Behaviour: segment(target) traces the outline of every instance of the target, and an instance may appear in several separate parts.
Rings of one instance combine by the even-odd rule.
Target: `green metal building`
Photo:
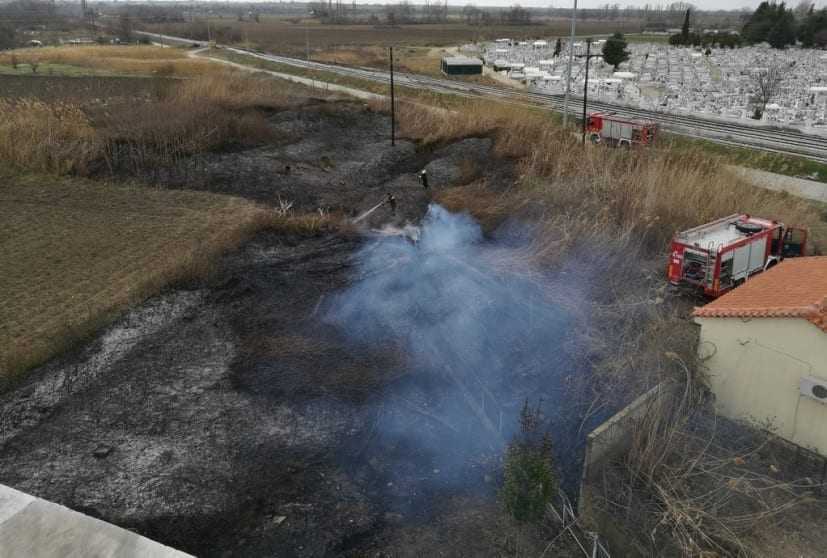
[[[478,75],[482,74],[483,62],[476,58],[461,56],[454,57],[443,57],[441,63],[441,71],[447,75]]]

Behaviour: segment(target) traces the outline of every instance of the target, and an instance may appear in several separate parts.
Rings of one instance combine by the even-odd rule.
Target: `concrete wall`
[[[780,436],[799,445],[827,455],[827,405],[800,394],[799,385],[801,377],[814,376],[827,380],[827,334],[806,320],[798,318],[695,318],[701,327],[699,352],[709,369],[710,386],[716,398],[716,407],[721,414],[736,419],[748,419],[762,426],[767,423]]]
[[[9,558],[193,558],[188,554],[183,553],[121,528],[16,490],[0,484],[0,557]]]
[[[635,541],[630,540],[625,534],[616,527],[616,518],[601,511],[601,506],[592,503],[603,496],[603,489],[600,477],[601,466],[629,449],[634,431],[647,412],[655,406],[669,403],[668,397],[674,393],[677,384],[659,384],[635,400],[588,434],[584,460],[583,474],[578,501],[578,519],[584,525],[597,532],[607,541],[613,555],[631,557],[652,556],[648,549],[637,548]]]
[[[620,455],[629,448],[634,430],[638,423],[652,406],[660,403],[662,398],[673,393],[674,385],[670,384],[659,384],[637,398],[631,403],[589,433],[587,437],[581,483],[580,497],[578,501],[579,513],[582,513],[587,499],[584,495],[584,488],[588,483],[592,473],[598,471],[602,464]]]

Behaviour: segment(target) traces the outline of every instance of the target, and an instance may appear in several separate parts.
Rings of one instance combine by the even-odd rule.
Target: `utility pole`
[[[393,49],[394,47],[389,47],[390,71],[390,87],[391,109],[391,145],[395,147],[395,129],[396,125],[395,112],[395,102],[394,79]]]
[[[576,20],[577,4],[577,0],[574,0],[574,4],[571,22],[571,28],[569,48],[569,57],[566,81],[566,88],[564,98],[563,125],[564,129],[567,125],[568,115],[569,93],[571,81],[571,74],[573,63]]]
[[[305,26],[306,49],[306,60],[308,60],[309,62],[310,56],[310,50],[309,35],[309,31],[307,26]]]
[[[582,132],[582,142],[585,146],[586,137],[587,119],[587,102],[589,79],[588,80],[589,72],[589,62],[591,57],[601,57],[603,54],[590,54],[590,48],[593,40],[589,37],[586,41],[587,47],[585,57],[586,60],[585,71],[584,92],[583,97],[583,109]]]

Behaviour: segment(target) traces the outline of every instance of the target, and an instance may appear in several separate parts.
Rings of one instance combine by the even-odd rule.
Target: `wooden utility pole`
[[[589,79],[589,62],[591,57],[601,57],[603,54],[590,54],[590,48],[593,40],[589,37],[586,41],[587,48],[584,56],[586,60],[585,71],[584,91],[583,98],[583,110],[582,114],[583,118],[582,125],[582,143],[585,145],[587,124],[587,102]]]
[[[310,60],[310,48],[309,35],[309,31],[307,26],[305,26],[306,51],[306,60]]]
[[[393,49],[394,47],[389,47],[390,73],[390,88],[391,110],[391,145],[395,147],[395,129],[396,125],[395,110],[395,102],[394,79]]]

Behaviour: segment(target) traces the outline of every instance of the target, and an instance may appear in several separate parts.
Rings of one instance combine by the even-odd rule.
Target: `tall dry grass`
[[[293,102],[289,88],[281,88],[273,81],[226,70],[221,73],[182,81],[176,84],[163,97],[100,107],[94,104],[85,105],[56,102],[0,99],[0,158],[19,168],[40,172],[87,175],[97,169],[105,168],[112,172],[138,173],[155,167],[173,164],[191,155],[221,149],[228,145],[261,143],[273,139],[263,111],[286,107]]]
[[[84,173],[88,168],[89,162],[100,152],[101,142],[87,115],[78,106],[60,102],[53,103],[31,100],[12,101],[0,98],[0,146],[0,157],[4,162],[16,166],[57,173]]]
[[[10,65],[14,56],[19,63],[56,64],[75,66],[102,72],[121,74],[195,77],[221,70],[207,60],[188,57],[187,50],[149,46],[94,46],[53,47],[22,49],[0,53],[0,65]]]
[[[588,371],[601,379],[588,408],[618,409],[651,386],[665,380],[678,380],[685,390],[684,399],[669,400],[664,414],[650,413],[633,440],[621,470],[604,469],[597,493],[614,519],[624,516],[630,531],[626,544],[644,538],[643,551],[688,556],[753,555],[747,540],[757,529],[774,525],[794,508],[807,501],[812,483],[784,482],[743,465],[750,448],[732,443],[749,432],[735,426],[716,432],[716,416],[703,407],[702,367],[696,360],[697,331],[686,315],[693,302],[678,298],[667,303],[663,270],[670,239],[675,232],[735,212],[748,212],[810,227],[816,250],[822,250],[827,231],[825,210],[804,199],[759,188],[728,171],[724,160],[695,149],[618,149],[580,144],[576,135],[562,129],[539,111],[476,102],[440,112],[403,102],[400,112],[401,129],[405,135],[434,143],[481,135],[492,137],[497,155],[514,163],[514,184],[493,185],[482,182],[439,192],[437,199],[452,210],[468,210],[490,230],[515,217],[535,228],[526,257],[555,269],[565,269],[571,282],[581,281],[591,294],[584,324],[574,328]]]
[[[398,112],[403,135],[433,143],[452,141],[463,137],[488,136],[494,138],[496,155],[516,162],[517,180],[513,186],[496,193],[478,183],[440,194],[440,201],[454,209],[467,209],[491,228],[516,215],[521,215],[541,228],[535,249],[543,260],[558,257],[583,239],[621,241],[625,249],[641,250],[649,255],[665,251],[674,232],[729,214],[741,211],[812,227],[817,242],[823,242],[827,227],[819,209],[807,200],[759,188],[728,171],[723,160],[696,149],[618,149],[580,144],[578,135],[564,130],[540,110],[482,102],[472,102],[449,110],[434,110],[410,103],[402,103]]]

